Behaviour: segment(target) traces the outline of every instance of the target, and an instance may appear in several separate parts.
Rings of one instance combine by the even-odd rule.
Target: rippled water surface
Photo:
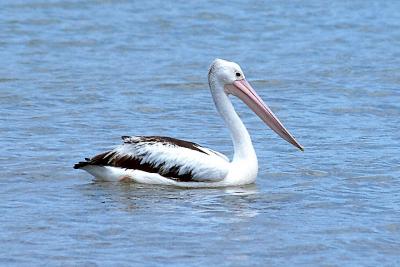
[[[185,1],[42,1],[0,1],[0,148],[0,244],[0,265],[79,265],[222,266],[288,266],[292,265],[359,266],[400,266],[400,164],[399,160],[400,118],[400,1],[323,1],[252,1],[248,2],[220,1],[189,3]],[[259,158],[260,169],[256,184],[238,188],[186,190],[168,187],[95,182],[87,173],[71,169],[75,162],[119,144],[121,135],[166,135],[194,141],[230,155],[232,151],[229,135],[213,106],[206,79],[208,66],[215,56],[239,62],[253,86],[306,148],[304,153],[297,151],[265,126],[238,100],[233,101],[250,132]]]

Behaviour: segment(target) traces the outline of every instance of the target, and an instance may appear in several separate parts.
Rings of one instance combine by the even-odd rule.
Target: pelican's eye
[[[239,77],[242,75],[238,72],[236,72],[236,76]]]

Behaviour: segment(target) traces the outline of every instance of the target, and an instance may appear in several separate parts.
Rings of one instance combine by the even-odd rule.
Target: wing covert
[[[152,136],[122,136],[123,144],[108,152],[97,155],[90,160],[87,164],[94,165],[112,166],[129,169],[134,169],[152,173],[158,173],[164,177],[183,182],[196,181],[219,181],[225,178],[228,172],[229,162],[226,157],[219,153],[191,142],[168,137]]]

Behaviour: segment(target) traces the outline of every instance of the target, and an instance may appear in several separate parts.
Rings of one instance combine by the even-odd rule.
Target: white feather
[[[128,157],[139,158],[142,164],[147,163],[157,166],[162,165],[162,170],[168,172],[169,169],[179,167],[179,175],[191,172],[195,181],[218,181],[224,179],[229,170],[229,162],[226,158],[214,153],[207,149],[202,147],[197,147],[206,153],[163,142],[142,142],[138,141],[135,143],[125,143],[117,147],[109,153],[116,153],[114,157]]]

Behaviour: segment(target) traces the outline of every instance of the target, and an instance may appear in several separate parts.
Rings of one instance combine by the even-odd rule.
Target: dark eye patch
[[[239,77],[242,75],[238,72],[236,72],[236,76]]]

